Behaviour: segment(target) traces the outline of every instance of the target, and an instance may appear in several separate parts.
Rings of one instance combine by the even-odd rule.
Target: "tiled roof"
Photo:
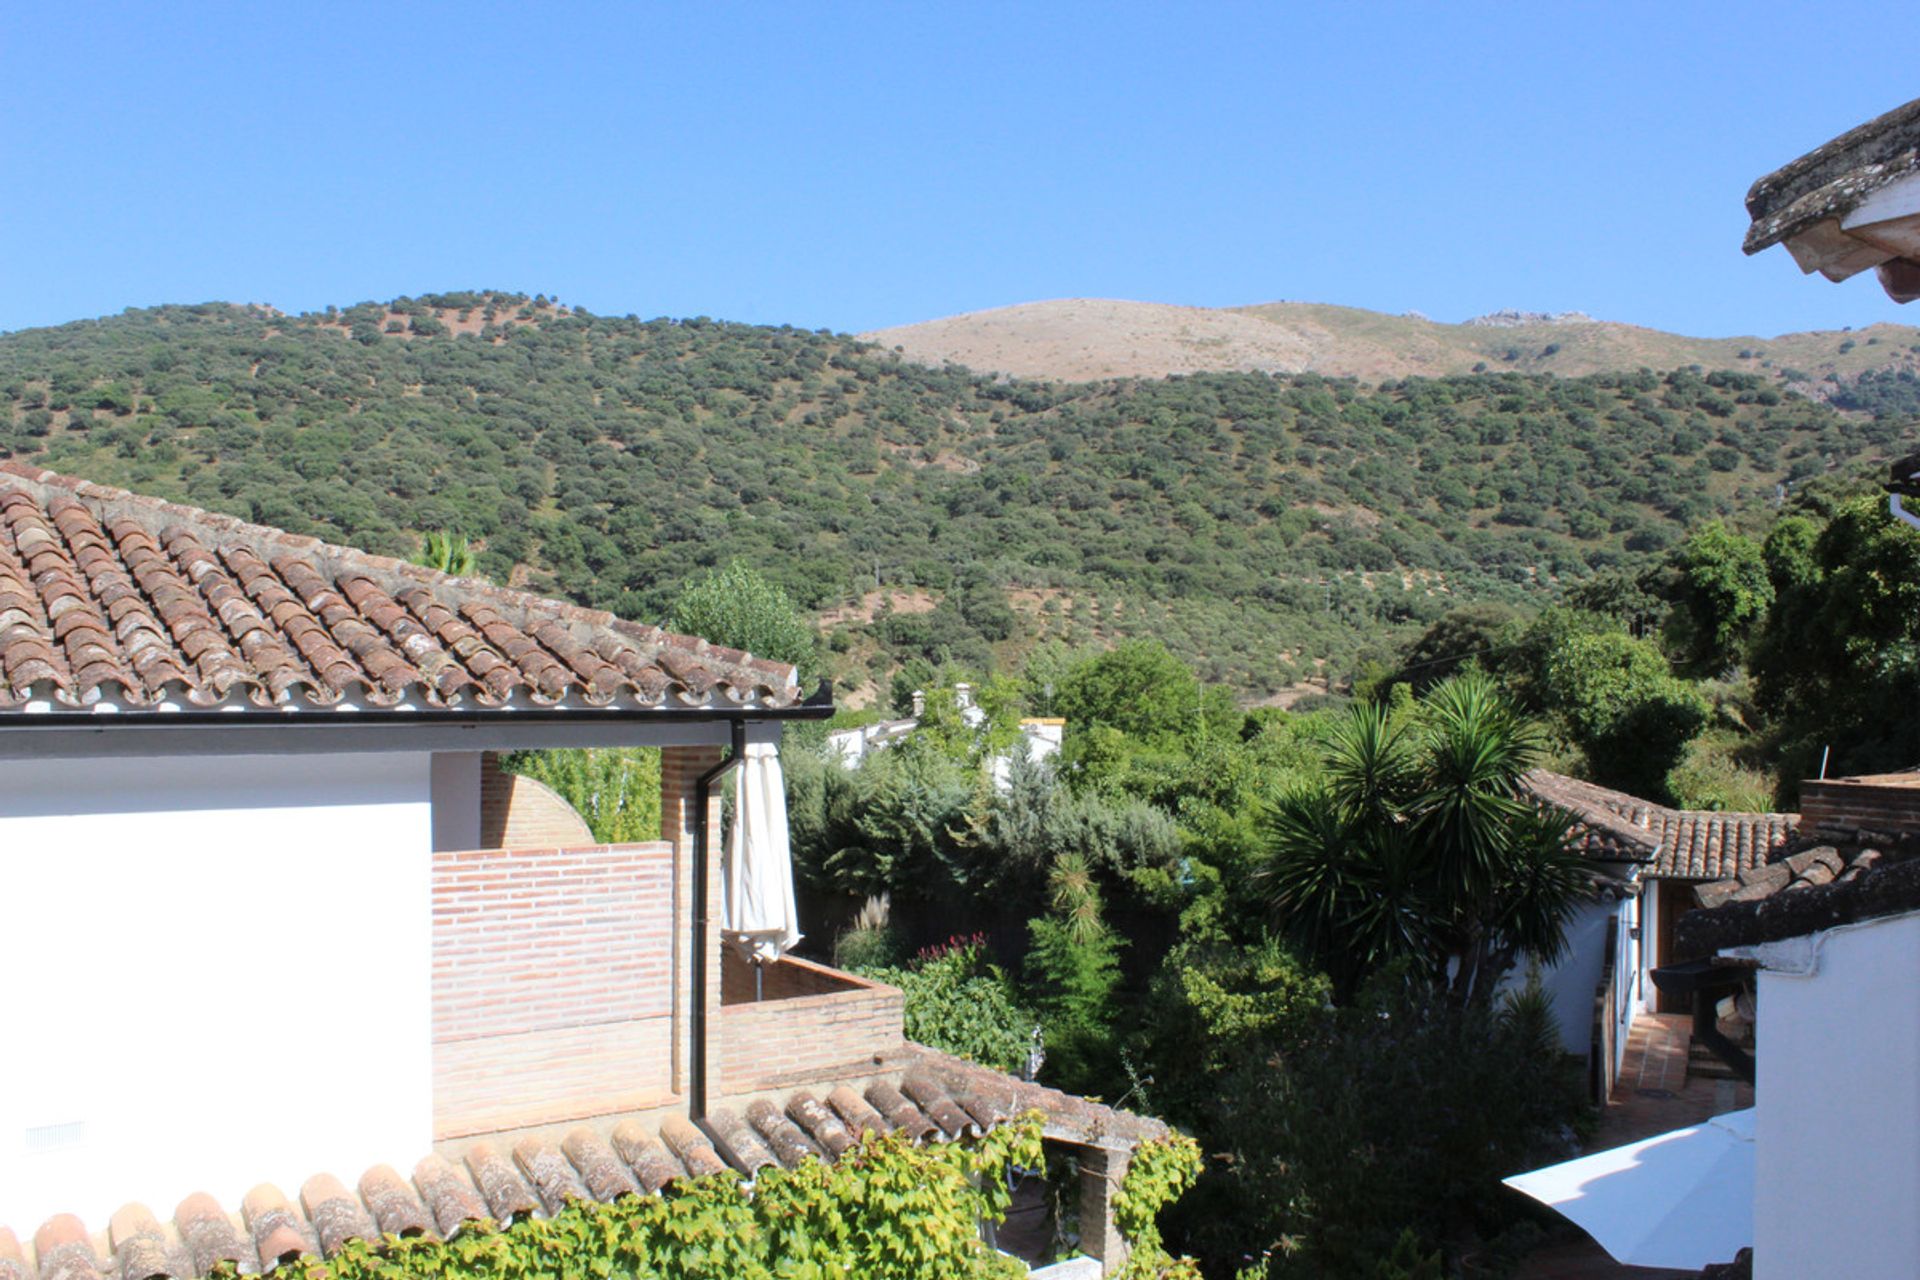
[[[556,705],[642,709],[711,706],[786,706],[800,699],[794,668],[591,610],[194,509],[8,462],[0,464],[0,711],[84,711],[106,702],[131,710],[220,708],[272,713],[362,706],[464,711]]]
[[[1781,851],[1766,864],[1742,871],[1738,876],[1694,887],[1694,899],[1700,909],[1684,914],[1676,928],[1676,939],[1691,952],[1707,954],[1725,948],[1797,937],[1847,923],[1920,909],[1920,836],[1841,832],[1823,829]]]
[[[1920,169],[1920,98],[1846,132],[1753,183],[1745,202],[1752,221],[1743,246],[1749,255],[1781,242],[1821,222],[1845,216],[1876,190]]]
[[[1166,1133],[1164,1125],[918,1048],[915,1060],[898,1083],[876,1079],[860,1091],[846,1084],[818,1094],[804,1090],[714,1113],[705,1132],[680,1115],[649,1124],[629,1117],[604,1127],[579,1125],[555,1141],[538,1135],[521,1138],[506,1151],[483,1139],[449,1156],[429,1155],[405,1178],[387,1165],[368,1170],[352,1189],[327,1173],[310,1178],[292,1199],[270,1184],[256,1187],[233,1212],[203,1194],[188,1196],[165,1223],[140,1204],[124,1206],[97,1236],[71,1214],[50,1218],[27,1243],[0,1227],[0,1280],[92,1280],[202,1277],[226,1262],[244,1273],[267,1270],[293,1255],[337,1253],[350,1240],[454,1234],[557,1212],[571,1201],[656,1193],[676,1179],[730,1171],[750,1178],[765,1167],[794,1167],[809,1159],[837,1159],[872,1132],[904,1131],[915,1142],[952,1140],[984,1131],[1035,1109],[1044,1114],[1048,1136],[1094,1145],[1127,1146]]]
[[[1746,197],[1751,223],[1743,246],[1749,255],[1783,242],[1803,272],[1817,272],[1838,282],[1873,267],[1885,292],[1898,303],[1920,299],[1920,215],[1916,214],[1911,186],[1920,175],[1920,99],[1855,128],[1757,181]]]
[[[1644,874],[1659,878],[1722,879],[1763,863],[1792,839],[1799,828],[1799,815],[1780,813],[1736,813],[1672,809],[1631,795],[1538,768],[1526,775],[1525,788],[1539,800],[1570,811],[1579,823],[1576,834],[1580,847],[1592,857],[1649,861]]]

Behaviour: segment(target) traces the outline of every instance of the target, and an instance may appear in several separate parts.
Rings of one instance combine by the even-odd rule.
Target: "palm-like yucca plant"
[[[1421,781],[1415,740],[1404,717],[1395,715],[1385,704],[1361,704],[1333,729],[1329,737],[1326,771],[1331,794],[1350,817],[1394,821],[1417,792]]]
[[[1535,732],[1488,679],[1472,672],[1440,684],[1412,716],[1376,706],[1356,707],[1328,738],[1325,785],[1289,792],[1269,808],[1263,822],[1267,858],[1254,874],[1256,890],[1281,928],[1320,963],[1346,994],[1382,965],[1411,959],[1463,1002],[1485,1003],[1519,954],[1552,961],[1562,949],[1565,926],[1588,891],[1588,877],[1567,841],[1568,815],[1541,811],[1520,799],[1521,780],[1539,750]]]
[[[1503,878],[1494,897],[1500,912],[1489,924],[1512,953],[1552,965],[1566,952],[1565,929],[1592,886],[1592,873],[1570,839],[1571,816],[1561,809],[1529,807],[1509,825],[1508,855],[1503,864]]]
[[[1262,815],[1267,857],[1251,874],[1255,890],[1288,936],[1309,954],[1321,959],[1329,970],[1339,966],[1326,962],[1342,954],[1341,941],[1365,891],[1364,874],[1351,821],[1329,788],[1290,789]],[[1342,985],[1352,974],[1331,974]]]
[[[423,537],[422,549],[415,562],[423,566],[458,577],[471,576],[475,570],[476,556],[468,539],[464,535],[442,530],[427,531]]]
[[[1078,852],[1065,852],[1057,856],[1049,876],[1049,885],[1052,909],[1064,924],[1069,938],[1074,943],[1083,945],[1095,942],[1103,928],[1101,905],[1097,885],[1086,858]]]

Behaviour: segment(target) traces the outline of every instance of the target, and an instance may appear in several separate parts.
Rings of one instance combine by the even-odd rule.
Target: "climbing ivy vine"
[[[750,1187],[730,1174],[678,1181],[661,1196],[631,1196],[609,1204],[579,1200],[549,1218],[521,1220],[501,1230],[484,1223],[449,1240],[388,1238],[380,1244],[354,1241],[332,1258],[302,1257],[277,1270],[287,1280],[613,1280],[1012,1280],[1026,1273],[1023,1264],[986,1246],[977,1224],[1004,1219],[1011,1198],[1009,1170],[1040,1165],[1042,1120],[1035,1113],[966,1143],[914,1145],[899,1133],[873,1136],[835,1162],[808,1161],[795,1170],[764,1169]],[[1192,1180],[1171,1168],[1158,1143],[1142,1147],[1146,1175],[1130,1175],[1122,1194],[1126,1220],[1159,1250],[1152,1215]],[[1129,1268],[1128,1277],[1163,1274]]]
[[[1157,1221],[1159,1213],[1193,1186],[1201,1170],[1201,1151],[1196,1141],[1175,1131],[1164,1138],[1145,1142],[1136,1148],[1112,1204],[1115,1224],[1132,1249],[1127,1262],[1119,1274],[1119,1280],[1199,1280],[1201,1273],[1191,1258],[1174,1258],[1165,1249]]]

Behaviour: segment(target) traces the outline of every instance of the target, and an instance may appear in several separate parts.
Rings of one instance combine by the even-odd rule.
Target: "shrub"
[[[985,959],[984,938],[977,936],[926,949],[906,968],[879,967],[862,971],[863,975],[901,988],[905,996],[905,1034],[911,1040],[1003,1072],[1018,1073],[1025,1068],[1038,1020],[1021,1002],[1014,986],[1002,970]]]
[[[1584,1108],[1580,1065],[1562,1055],[1550,1021],[1542,1034],[1539,1002],[1495,1011],[1453,1008],[1425,987],[1388,973],[1354,1007],[1324,1012],[1303,1034],[1267,1038],[1247,1050],[1221,1084],[1201,1137],[1221,1154],[1180,1217],[1219,1262],[1239,1258],[1249,1246],[1272,1255],[1273,1277],[1369,1276],[1396,1257],[1403,1272],[1438,1245],[1494,1237],[1508,1226],[1515,1206],[1498,1179],[1563,1154]],[[1218,1221],[1235,1224],[1230,1237],[1213,1234]],[[1401,1247],[1410,1228],[1420,1244],[1411,1252]]]

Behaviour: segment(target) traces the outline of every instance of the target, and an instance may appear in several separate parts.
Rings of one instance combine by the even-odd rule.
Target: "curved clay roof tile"
[[[432,1215],[442,1237],[451,1238],[470,1224],[490,1220],[490,1212],[486,1203],[472,1186],[449,1161],[438,1155],[428,1155],[417,1164],[414,1171],[414,1183]]]
[[[357,1189],[382,1234],[402,1238],[431,1237],[434,1233],[433,1222],[410,1185],[388,1165],[378,1165],[367,1170],[360,1179]]]

